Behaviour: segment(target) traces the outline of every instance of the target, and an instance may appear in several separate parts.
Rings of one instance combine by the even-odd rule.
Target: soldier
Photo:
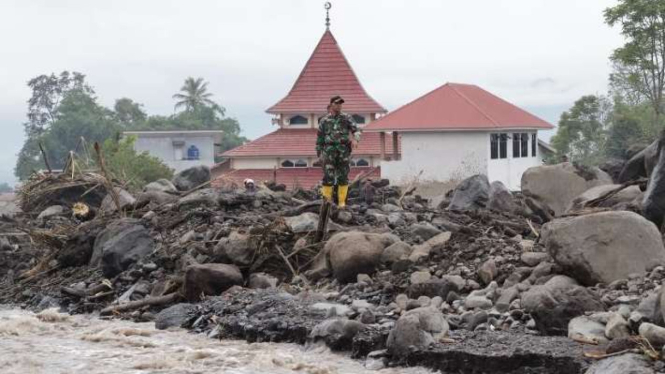
[[[345,101],[339,96],[335,96],[330,99],[330,113],[321,119],[318,130],[316,147],[317,155],[321,161],[324,172],[322,194],[327,201],[332,202],[333,188],[334,184],[338,185],[338,206],[343,209],[346,205],[346,199],[348,191],[348,176],[350,169],[350,160],[352,149],[356,148],[360,139],[360,132],[356,124],[351,116],[342,112],[342,105]]]

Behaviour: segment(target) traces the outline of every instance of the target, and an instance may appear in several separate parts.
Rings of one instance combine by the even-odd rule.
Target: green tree
[[[611,106],[609,101],[602,97],[590,95],[581,98],[575,102],[572,108],[562,114],[558,125],[557,132],[552,139],[552,143],[559,156],[567,156],[569,160],[585,164],[598,164],[602,158],[604,151],[604,145],[606,136],[607,118],[610,112]]]
[[[115,118],[122,126],[129,128],[142,124],[147,118],[147,113],[142,109],[143,105],[135,102],[128,98],[122,98],[116,100],[114,107]]]
[[[115,177],[126,182],[127,186],[130,191],[140,191],[146,184],[162,178],[171,179],[173,176],[173,171],[160,160],[156,157],[150,156],[147,152],[137,153],[134,147],[135,137],[128,137],[120,140],[108,139],[104,142],[102,148],[106,159],[106,163],[109,170]]]
[[[191,77],[188,77],[181,88],[179,93],[174,94],[172,97],[177,100],[175,107],[175,111],[184,106],[185,112],[191,112],[203,107],[207,107],[212,108],[219,112],[222,117],[225,113],[225,109],[210,98],[214,95],[207,90],[208,83],[201,77],[195,79]]]
[[[606,23],[611,26],[617,25],[621,26],[621,33],[626,39],[625,45],[615,50],[610,59],[615,63],[615,71],[610,78],[613,88],[624,92],[626,97],[635,99],[642,98],[648,100],[654,111],[657,120],[662,113],[663,91],[665,87],[665,2],[650,0],[620,0],[617,5],[605,10],[604,15]]]

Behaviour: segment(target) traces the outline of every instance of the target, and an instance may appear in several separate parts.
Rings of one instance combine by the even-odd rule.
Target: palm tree
[[[208,82],[205,82],[203,78],[200,77],[196,79],[188,77],[181,88],[179,93],[173,94],[172,98],[178,100],[175,105],[175,110],[183,106],[187,112],[192,111],[199,107],[210,107],[219,111],[223,116],[224,110],[221,106],[210,99],[214,94],[207,92],[207,88]]]

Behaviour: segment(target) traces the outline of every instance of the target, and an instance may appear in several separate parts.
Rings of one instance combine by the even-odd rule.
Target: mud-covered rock
[[[501,181],[495,181],[490,184],[488,203],[487,208],[495,211],[502,212],[515,212],[517,209],[517,205],[515,202],[513,194],[508,189]]]
[[[179,192],[175,186],[172,182],[167,179],[159,179],[155,181],[147,184],[143,189],[144,192],[155,191],[167,193],[171,193],[173,194]]]
[[[196,306],[188,303],[180,303],[162,310],[157,315],[155,321],[155,328],[160,330],[167,329],[171,327],[182,327],[191,317],[192,312],[196,310]]]
[[[182,171],[178,173],[173,177],[172,181],[174,186],[180,191],[188,191],[205,183],[211,181],[211,175],[209,167],[200,165]]]
[[[101,210],[108,213],[117,211],[119,205],[121,210],[133,205],[136,201],[135,197],[127,191],[118,187],[114,188],[115,197],[110,193],[106,195],[101,204]]]
[[[380,263],[383,252],[386,247],[395,241],[385,235],[362,233],[364,232],[345,232],[334,235],[325,245],[324,251],[328,253],[331,269],[335,278],[343,282],[352,282],[356,280],[358,274],[373,274]]]
[[[248,287],[252,289],[260,289],[275,288],[279,280],[271,275],[264,273],[253,273],[249,275]]]
[[[256,248],[251,239],[251,236],[247,233],[237,231],[233,231],[226,237],[219,240],[213,251],[213,258],[218,262],[233,264],[240,266],[250,266],[255,255]]]
[[[536,327],[543,333],[554,335],[567,335],[569,321],[589,311],[603,311],[605,308],[598,296],[587,289],[578,285],[574,279],[561,275],[557,275],[544,284],[532,287],[526,292],[522,294],[521,304],[525,311],[531,314],[536,323]]]
[[[609,342],[605,335],[605,326],[601,323],[597,322],[590,318],[585,316],[580,316],[572,319],[568,325],[568,338],[599,344],[606,343]]]
[[[360,332],[364,330],[365,326],[363,323],[345,318],[338,317],[325,320],[316,325],[310,334],[310,339],[315,342],[321,340],[323,340],[332,350],[349,350],[354,337]]]
[[[522,175],[521,186],[522,191],[525,195],[533,197],[545,203],[558,215],[565,213],[576,197],[591,188],[599,185],[612,184],[613,182],[611,178],[608,174],[597,168],[587,168],[566,162],[562,164],[538,166],[527,169]]]
[[[655,226],[639,215],[631,212],[620,211],[616,212],[604,212],[569,218],[558,219],[543,226],[542,237],[545,245],[553,259],[564,269],[566,273],[586,285],[591,286],[597,283],[610,283],[615,280],[627,278],[631,274],[638,273],[642,274],[656,266],[665,264],[665,249],[659,231]]]
[[[468,178],[461,182],[455,189],[448,209],[453,210],[468,210],[484,208],[487,206],[488,199],[489,197],[490,185],[486,175],[480,174]]]
[[[155,243],[147,229],[136,220],[130,219],[122,219],[112,223],[98,235],[95,241],[91,261],[91,265],[95,266],[101,264],[102,270],[105,276],[110,277],[114,276],[125,270],[134,263],[148,255],[154,250]]]
[[[585,374],[655,374],[655,373],[648,360],[643,355],[631,353],[621,355],[603,359],[592,364]]]
[[[590,201],[600,197],[609,192],[621,187],[621,185],[613,184],[608,184],[594,187],[584,192],[573,200],[568,212],[574,212],[583,209],[585,204]],[[640,186],[631,186],[621,190],[621,191],[612,196],[598,205],[598,207],[613,207],[619,204],[631,204],[635,199],[640,198],[643,194],[639,187]]]
[[[406,357],[414,350],[422,350],[426,349],[433,343],[445,336],[449,329],[449,326],[442,313],[434,308],[429,307],[412,309],[399,318],[389,335],[387,342],[388,352],[393,356],[400,358]]]
[[[201,300],[202,296],[212,296],[221,294],[224,291],[235,285],[243,285],[243,278],[239,269],[233,265],[213,263],[208,264],[200,264],[190,265],[187,269],[185,275],[184,287],[185,298],[191,302],[195,302]]]

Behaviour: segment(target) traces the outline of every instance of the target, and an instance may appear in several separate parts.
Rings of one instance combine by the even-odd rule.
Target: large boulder
[[[336,279],[343,282],[351,282],[356,280],[358,274],[370,274],[374,273],[381,260],[384,249],[395,242],[394,238],[388,235],[371,234],[362,232],[353,231],[335,234],[325,245],[324,250],[328,255],[331,269]]]
[[[562,164],[538,166],[527,169],[522,175],[521,184],[522,191],[525,195],[533,197],[545,203],[558,215],[565,213],[572,203],[575,198],[592,187],[613,183],[612,179],[608,174],[597,168],[593,167],[584,167],[567,162]]]
[[[213,251],[213,254],[215,261],[233,264],[244,267],[251,265],[256,249],[255,243],[253,243],[249,234],[237,231],[233,231],[229,236],[219,240]]]
[[[621,185],[613,184],[608,184],[594,187],[581,194],[573,200],[567,212],[571,212],[578,211],[584,208],[584,205],[590,201],[600,197],[609,192],[621,187]],[[631,186],[623,189],[598,205],[598,207],[613,207],[619,204],[629,204],[641,196],[642,196],[642,192],[638,186]]]
[[[657,139],[647,147],[642,150],[629,159],[625,164],[619,176],[618,183],[624,183],[631,180],[635,180],[641,177],[649,177],[657,162],[659,142]]]
[[[167,179],[158,179],[158,180],[147,184],[143,189],[144,192],[153,191],[168,193],[177,193],[178,191],[173,183]]]
[[[625,160],[618,159],[609,159],[600,164],[599,168],[610,175],[613,181],[618,182],[621,172],[626,164]]]
[[[485,208],[487,205],[490,187],[488,179],[486,175],[479,174],[468,178],[461,182],[455,189],[448,209],[453,210],[468,210]]]
[[[604,359],[594,362],[584,374],[655,374],[655,370],[653,369],[649,360],[640,354],[633,353],[629,353]]]
[[[243,284],[243,278],[239,269],[233,265],[213,263],[201,264],[190,265],[187,269],[185,275],[184,287],[185,298],[192,302],[196,302],[200,300],[202,296],[211,296],[218,295],[233,286]]]
[[[571,319],[582,315],[588,311],[605,311],[604,306],[597,296],[586,288],[579,285],[574,279],[561,275],[557,275],[544,284],[535,286],[522,294],[521,303],[522,308],[534,318],[538,330],[545,334],[556,335],[566,335],[568,331],[568,325]]]
[[[661,228],[665,217],[665,152],[659,152],[657,161],[649,178],[648,186],[642,203],[643,208],[642,212],[645,217],[659,228]]]
[[[90,262],[93,267],[101,264],[103,274],[107,277],[112,277],[120,273],[141,259],[152,253],[155,247],[155,243],[148,230],[136,220],[130,219],[123,219],[111,223],[104,230],[100,232],[95,241],[93,248],[93,253]]]
[[[437,342],[447,334],[449,326],[442,313],[434,307],[421,307],[409,311],[400,317],[391,331],[388,338],[387,343],[388,352],[393,356],[399,358],[406,358],[413,350],[422,350],[426,349],[433,343]]]
[[[542,238],[545,245],[552,258],[562,267],[567,274],[589,287],[599,283],[608,284],[615,280],[627,278],[629,274],[644,273],[657,265],[665,264],[665,249],[658,228],[636,213],[624,211],[612,211],[554,220],[543,227]]]
[[[182,327],[182,325],[191,319],[191,314],[196,310],[196,306],[188,303],[179,303],[163,310],[155,317],[155,328],[161,330],[173,327]]]
[[[503,183],[499,181],[495,181],[490,184],[488,203],[487,207],[492,210],[503,212],[515,212],[517,209],[517,205],[515,202],[513,195]]]
[[[211,173],[209,167],[201,165],[186,169],[178,173],[173,177],[172,181],[174,186],[180,191],[188,191],[205,183],[211,181]]]
[[[101,204],[101,210],[108,213],[117,211],[119,205],[121,210],[126,208],[134,204],[136,200],[129,192],[121,188],[115,187],[114,189],[115,195],[117,198],[117,204],[113,195],[110,193],[106,195]]]

